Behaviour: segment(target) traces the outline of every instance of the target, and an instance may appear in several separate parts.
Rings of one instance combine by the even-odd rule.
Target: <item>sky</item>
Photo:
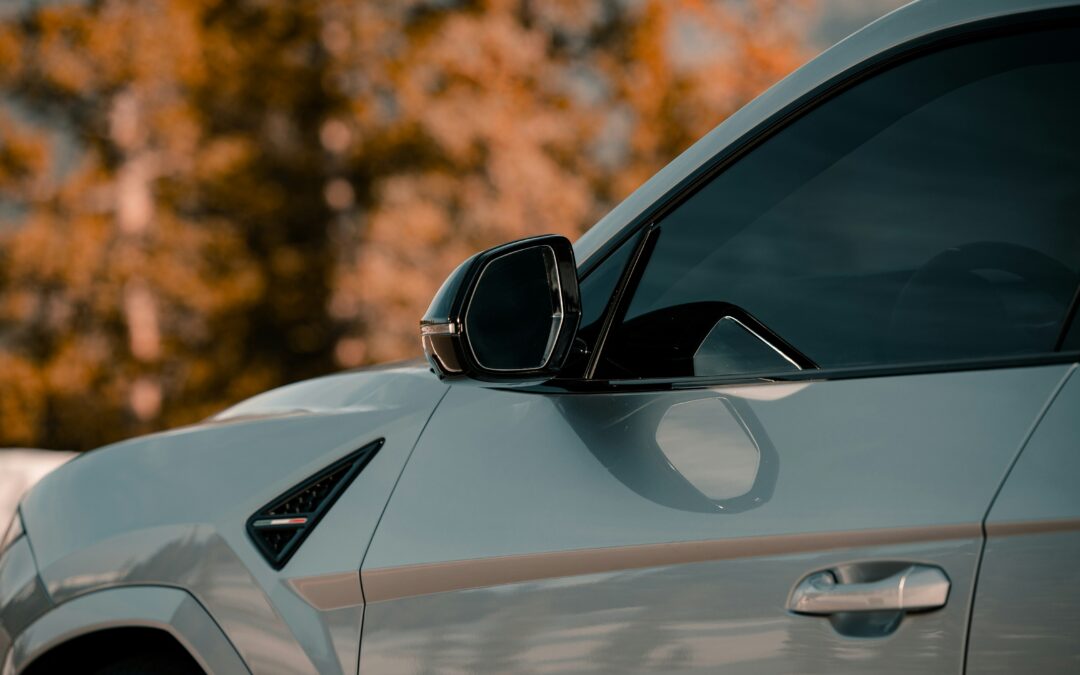
[[[908,0],[819,0],[821,4],[821,20],[813,31],[815,42],[824,48],[832,45],[863,26],[901,6],[907,4]]]

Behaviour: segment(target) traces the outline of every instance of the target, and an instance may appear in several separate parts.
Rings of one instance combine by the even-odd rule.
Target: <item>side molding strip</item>
[[[340,573],[289,579],[287,583],[295,592],[314,608],[321,611],[326,611],[348,607],[364,605],[364,597],[360,582],[360,574],[356,571]]]
[[[987,537],[998,537],[1065,532],[1070,532],[1080,530],[1080,518],[1066,518],[1060,519],[1013,521],[996,522],[986,523]]]
[[[361,571],[365,600],[370,603],[443,592],[495,586],[562,577],[742,558],[786,555],[834,549],[883,546],[932,541],[982,538],[981,526],[977,523],[971,524],[752,537],[732,539],[695,541],[550,552],[371,569]]]

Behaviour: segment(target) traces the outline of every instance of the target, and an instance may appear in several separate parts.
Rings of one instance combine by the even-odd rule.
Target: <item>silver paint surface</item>
[[[123,626],[149,627],[166,631],[174,637],[208,673],[219,675],[245,675],[249,673],[239,655],[215,622],[189,593],[176,588],[142,586],[109,589],[88,594],[66,603],[34,623],[19,636],[11,655],[9,668],[15,672],[28,665],[33,657],[54,645],[92,630]]]
[[[0,643],[0,658],[10,648],[13,636],[18,636],[25,627],[44,613],[52,606],[38,577],[32,550],[27,537],[23,536],[16,540],[5,550],[0,558]]]
[[[244,403],[203,424],[128,441],[90,453],[64,466],[43,480],[23,502],[24,520],[34,546],[41,577],[52,599],[59,604],[98,589],[127,585],[167,584],[185,588],[214,616],[254,673],[355,673],[363,608],[357,592],[321,610],[294,590],[305,578],[357,573],[369,541],[394,484],[422,428],[446,388],[423,367],[405,367],[344,374],[287,387]],[[267,502],[335,460],[382,436],[387,442],[281,572],[274,571],[256,551],[243,527],[248,517]]]
[[[455,385],[413,453],[413,445],[447,389],[422,368],[405,366],[303,382],[254,398],[201,425],[122,443],[77,459],[45,480],[23,504],[43,586],[59,605],[22,630],[5,658],[5,674],[55,643],[101,626],[156,624],[173,631],[215,672],[241,672],[219,647],[201,646],[214,624],[254,673],[356,673],[361,621],[364,625],[362,672],[532,672],[664,670],[754,672],[960,672],[967,609],[980,543],[976,531],[1021,441],[1065,366],[656,394],[545,396]],[[585,265],[608,239],[619,237],[631,221],[721,151],[803,96],[882,51],[951,26],[1033,9],[1075,5],[1075,0],[920,0],[867,27],[789,76],[716,128],[620,204],[574,246]],[[982,657],[976,648],[1016,629],[993,608],[1034,598],[1004,585],[1039,563],[1051,585],[1025,580],[1041,595],[1058,583],[1075,583],[1066,564],[1076,560],[1075,530],[994,539],[994,525],[1045,523],[1074,508],[1072,484],[1046,490],[1025,480],[1027,458],[1075,447],[1076,393],[1062,428],[1055,409],[1023,455],[994,510],[973,631],[971,668],[992,667],[1001,652]],[[568,575],[534,573],[534,578],[417,595],[390,594],[364,608],[351,576],[414,565],[696,541],[739,544],[774,535],[808,537],[805,550]],[[953,582],[949,602],[942,611],[907,616],[887,638],[851,638],[840,634],[826,618],[789,615],[784,607],[797,581],[822,568],[856,569],[882,559],[940,565]],[[242,524],[254,510],[323,466],[381,435],[388,442],[281,573],[270,569],[247,540]],[[1070,654],[1058,641],[1076,601],[1036,616],[1028,610],[1015,615],[1039,624],[1052,658]],[[926,531],[926,541],[816,549],[856,531]],[[667,411],[684,402],[673,418],[695,417],[694,411],[721,411],[722,428],[704,415],[688,438],[659,427]],[[1041,506],[1023,511],[1004,512],[1011,490]],[[4,625],[24,623],[22,612],[2,607]],[[711,456],[707,438],[738,439]],[[1001,602],[989,599],[994,582],[1004,588]],[[1055,469],[1059,482],[1078,473]]]
[[[978,590],[973,609],[968,665],[970,674],[1041,673],[1080,673],[1080,378],[1074,370],[1024,449],[995,502],[986,523],[988,537],[979,576]]]
[[[1008,465],[1041,407],[1069,366],[1045,367],[816,382],[795,391],[782,384],[674,392],[545,396],[464,386],[452,388],[432,419],[398,485],[365,559],[364,569],[495,556],[664,542],[980,522]],[[671,406],[704,399],[722,399],[754,427],[759,446],[777,454],[776,486],[760,486],[763,504],[731,516],[671,467],[656,440],[657,427]],[[723,405],[703,409],[698,423],[705,429],[716,428]],[[790,394],[772,401],[753,392],[779,386]]]
[[[547,552],[370,569],[363,573],[364,594],[367,602],[372,603],[415,596],[557,578],[754,557],[772,557],[835,550],[978,538],[982,531],[977,524],[960,525],[800,534],[689,541]],[[847,576],[865,577],[865,573]]]
[[[738,542],[797,534],[809,538],[809,550],[702,562],[549,578],[538,568],[536,580],[404,597],[382,595],[366,609],[360,672],[615,672],[659,670],[746,672],[959,672],[969,597],[981,542],[978,525],[1030,427],[1070,367],[1052,367],[941,374],[659,393],[544,396],[453,386],[429,423],[378,527],[361,572],[365,587],[400,567],[458,561],[465,570],[471,561],[520,556],[680,542]],[[847,637],[823,617],[797,617],[785,611],[789,595],[799,580],[820,569],[887,560],[941,566],[953,584],[944,610],[906,616],[892,635],[873,639]],[[657,433],[669,411],[678,405],[680,425],[699,428],[684,437],[697,470],[722,472],[732,456],[720,444],[730,437],[735,412],[773,465],[771,478],[750,490],[748,501],[729,511],[680,473],[664,453],[672,437]],[[837,534],[921,527],[928,538],[894,546],[835,548]],[[956,526],[966,534],[948,542],[934,539],[938,528]],[[716,429],[717,446],[700,442]],[[748,463],[739,458],[731,468],[745,472]]]
[[[711,673],[863,673],[960,672],[962,652],[954,637],[964,629],[971,576],[979,545],[975,539],[937,544],[759,558],[606,573],[423,596],[369,605],[361,661],[361,673],[658,673],[662,672]],[[796,580],[816,568],[885,555],[905,559],[915,558],[953,569],[956,591],[944,611],[906,616],[895,634],[882,639],[853,639],[836,634],[826,617],[797,616],[784,610],[790,588],[782,582]]]

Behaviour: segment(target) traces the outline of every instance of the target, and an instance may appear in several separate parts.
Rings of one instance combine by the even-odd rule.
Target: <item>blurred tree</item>
[[[139,432],[189,422],[267,387],[349,366],[417,354],[416,323],[436,287],[455,264],[482,247],[543,231],[575,235],[718,121],[804,60],[806,4],[774,0],[597,0],[424,0],[97,0],[30,7],[0,21],[0,443],[85,448]]]
[[[347,217],[330,310],[333,317],[350,328],[338,343],[336,357],[342,366],[400,358],[416,353],[416,324],[433,292],[454,266],[476,251],[507,240],[547,232],[575,236],[709,129],[805,59],[807,46],[801,38],[810,3],[773,0],[607,0],[583,3],[572,0],[487,0],[338,4],[324,26],[323,41],[334,55],[335,84],[351,102],[350,116],[330,122],[348,181],[364,196]]]
[[[3,231],[0,308],[2,358],[12,361],[0,377],[0,443],[26,443],[83,448],[141,431],[191,421],[273,384],[323,373],[332,368],[333,326],[325,311],[331,265],[318,130],[321,120],[346,105],[320,86],[328,61],[318,39],[320,20],[316,3],[288,3],[125,0],[40,7],[7,24],[1,42],[3,88],[8,97],[52,129],[53,147],[24,148],[31,136],[7,124],[1,161],[11,169],[0,180],[6,201],[17,206],[17,224]]]

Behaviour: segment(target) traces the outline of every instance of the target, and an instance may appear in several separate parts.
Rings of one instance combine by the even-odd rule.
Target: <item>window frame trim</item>
[[[1076,321],[1077,316],[1080,311],[1080,279],[1078,279],[1077,287],[1074,292],[1073,298],[1064,316],[1062,326],[1055,344],[1055,352],[1062,352],[1072,330],[1080,330],[1080,326],[1073,325]]]
[[[601,326],[594,343],[591,347],[588,361],[583,375],[584,379],[593,380],[609,335],[615,324],[622,321],[629,306],[630,297],[636,290],[660,235],[660,228],[658,224],[652,223],[640,229],[633,251],[622,269],[618,280],[601,318]]]
[[[523,393],[584,395],[588,394],[699,390],[739,386],[822,382],[873,378],[909,376],[1040,367],[1059,365],[1080,365],[1080,349],[1018,356],[914,363],[894,366],[865,366],[845,368],[814,369],[745,375],[625,379],[602,379],[558,378],[544,382],[535,382],[514,386],[502,385],[494,388]]]
[[[996,357],[988,359],[958,359],[891,366],[802,370],[797,375],[815,374],[820,376],[792,378],[790,373],[715,378],[701,377],[681,377],[632,380],[601,380],[594,377],[610,332],[627,309],[661,232],[663,219],[734,164],[807,113],[829,102],[836,96],[884,71],[940,50],[984,40],[1061,27],[1063,21],[1080,27],[1080,6],[1036,10],[970,22],[930,33],[882,51],[850,67],[765,119],[748,132],[723,148],[688,177],[657,199],[618,234],[610,238],[579,272],[581,281],[596,270],[624,244],[646,231],[623,269],[605,308],[600,330],[594,343],[588,346],[590,357],[582,378],[555,377],[550,384],[560,388],[576,389],[581,382],[610,383],[619,390],[625,389],[629,382],[647,384],[662,388],[680,383],[701,383],[684,388],[707,388],[718,384],[740,384],[798,380],[831,379],[948,372],[1016,367],[1029,360],[1050,363],[1068,363],[1080,361],[1080,352],[1062,352],[1070,321],[1080,304],[1080,282],[1071,306],[1067,310],[1054,350],[1021,357]]]

